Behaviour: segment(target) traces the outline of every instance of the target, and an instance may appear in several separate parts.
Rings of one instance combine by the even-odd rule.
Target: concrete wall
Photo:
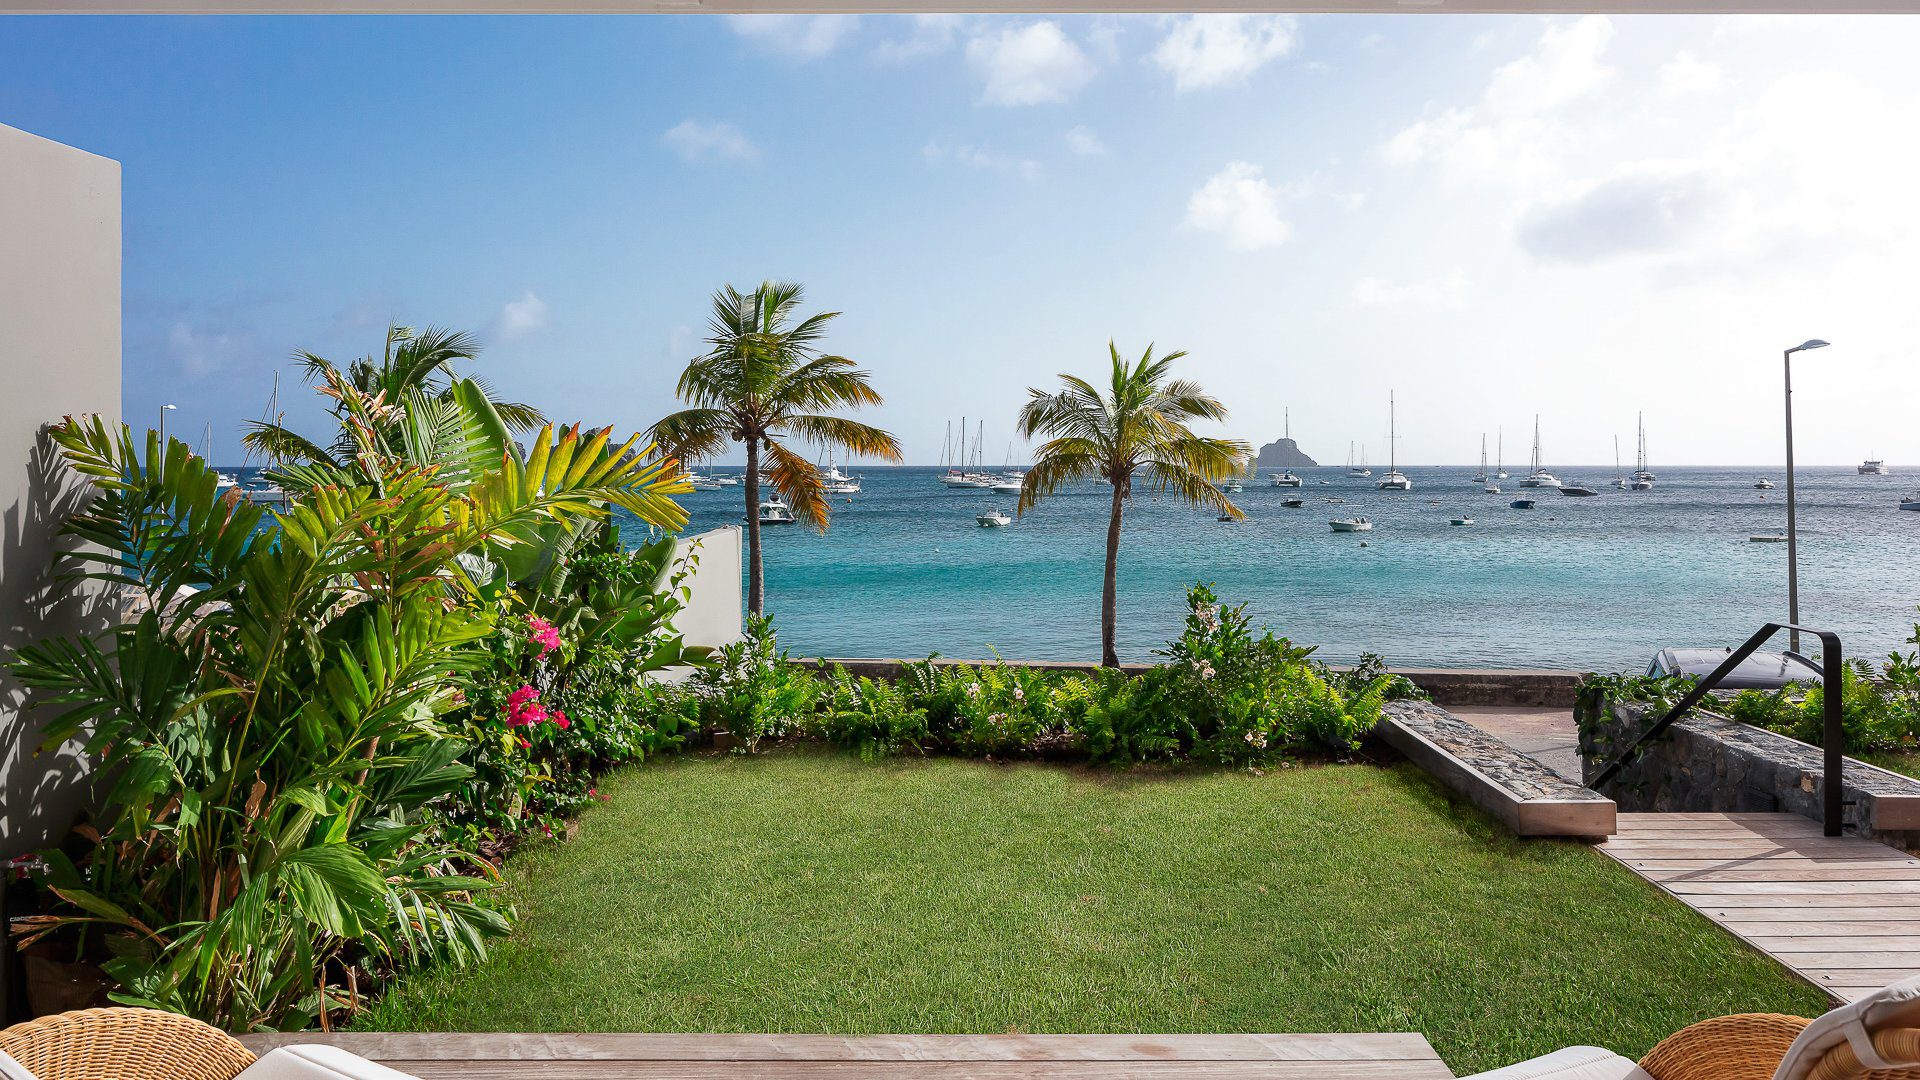
[[[121,180],[119,163],[0,125],[0,445],[0,654],[45,637],[106,625],[92,590],[51,586],[49,571],[59,523],[75,509],[79,491],[53,457],[42,430],[65,415],[92,411],[118,418],[121,398]],[[86,799],[84,768],[74,747],[38,754],[39,723],[21,711],[22,689],[0,672],[0,857],[39,847],[63,835]]]
[[[695,569],[685,583],[691,594],[686,606],[675,621],[676,628],[684,635],[687,644],[716,647],[739,640],[743,635],[743,529],[739,526],[728,526],[682,539],[676,547],[676,560],[692,551],[696,560]]]

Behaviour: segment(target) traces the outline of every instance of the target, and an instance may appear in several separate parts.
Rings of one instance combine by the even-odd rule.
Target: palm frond
[[[787,500],[798,520],[824,532],[829,524],[830,513],[820,472],[810,461],[790,450],[775,438],[765,441],[765,453],[771,464],[768,474],[772,484]]]
[[[842,449],[856,456],[876,458],[897,463],[902,460],[901,448],[896,438],[884,430],[843,417],[821,414],[800,414],[783,417],[781,424],[786,431],[812,444]]]

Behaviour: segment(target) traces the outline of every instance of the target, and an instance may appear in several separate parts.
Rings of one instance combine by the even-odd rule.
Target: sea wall
[[[1715,713],[1698,713],[1676,723],[1601,791],[1626,812],[1791,812],[1820,820],[1825,787],[1822,749]],[[1920,847],[1920,782],[1849,758],[1843,762],[1844,821],[1859,834],[1912,850]],[[1589,782],[1657,718],[1649,705],[1608,701],[1579,720],[1584,779]]]
[[[1393,669],[1416,684],[1438,704],[1461,706],[1522,706],[1572,708],[1582,672],[1535,669],[1423,669]],[[840,664],[856,675],[894,680],[911,661],[885,658],[807,658],[794,661],[811,666]],[[1012,660],[1004,663],[1056,672],[1085,674],[1098,666],[1086,663]],[[938,665],[965,663],[975,666],[1002,662],[993,660],[959,660],[942,659],[934,661]],[[1120,669],[1134,675],[1141,673],[1151,664],[1123,664]]]

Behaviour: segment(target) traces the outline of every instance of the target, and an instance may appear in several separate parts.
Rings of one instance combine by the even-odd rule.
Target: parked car
[[[1821,676],[1819,668],[1805,658],[1787,653],[1755,651],[1719,683],[1718,688],[1729,690],[1753,689],[1770,690],[1780,689],[1791,682],[1820,684]],[[1659,651],[1650,663],[1647,674],[1654,677],[1681,674],[1697,679],[1703,679],[1727,659],[1733,649],[1689,648],[1666,648]]]

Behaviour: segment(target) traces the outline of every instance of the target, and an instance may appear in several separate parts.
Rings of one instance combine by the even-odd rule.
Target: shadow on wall
[[[0,657],[10,658],[18,648],[56,635],[80,632],[97,636],[115,622],[110,595],[90,581],[58,578],[52,563],[77,545],[71,537],[57,535],[63,523],[87,504],[91,488],[68,470],[43,431],[27,464],[27,496],[0,514],[0,565],[14,571],[0,576]],[[25,707],[26,691],[5,671],[0,669],[0,855],[11,855],[56,844],[89,806],[91,791],[86,758],[78,741],[41,751],[43,716]]]

